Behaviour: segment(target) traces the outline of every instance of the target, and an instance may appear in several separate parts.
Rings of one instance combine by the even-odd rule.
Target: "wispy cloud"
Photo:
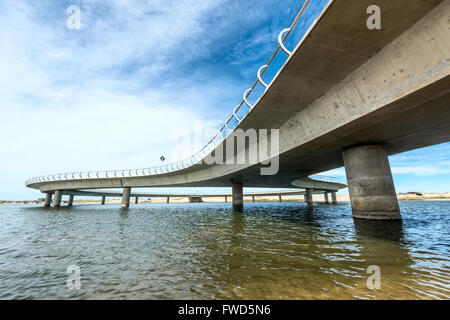
[[[194,121],[200,121],[205,130],[217,127],[240,98],[244,89],[254,79],[256,68],[269,53],[270,42],[291,13],[294,0],[286,0],[276,4],[271,1],[246,2],[225,0],[145,1],[99,0],[47,1],[32,2],[4,0],[0,13],[0,131],[2,154],[8,154],[0,159],[0,175],[2,179],[0,198],[23,197],[26,193],[23,183],[28,177],[40,174],[78,170],[144,167],[159,164],[159,157],[163,154],[171,161],[173,133],[180,130],[192,131]],[[81,8],[81,30],[70,30],[66,27],[67,7],[74,4]]]

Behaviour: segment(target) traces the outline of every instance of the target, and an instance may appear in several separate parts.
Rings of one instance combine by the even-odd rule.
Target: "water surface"
[[[0,299],[68,299],[72,298],[95,299],[406,299],[450,299],[450,275],[449,238],[450,202],[400,202],[403,223],[353,220],[349,203],[330,205],[319,205],[310,210],[303,203],[291,202],[245,203],[245,213],[233,213],[229,203],[134,204],[128,209],[121,209],[116,205],[75,205],[71,208],[47,209],[32,205],[0,205]],[[67,267],[71,265],[78,265],[81,271],[81,290],[66,288]],[[381,290],[371,290],[366,285],[369,265],[378,265],[381,271]]]

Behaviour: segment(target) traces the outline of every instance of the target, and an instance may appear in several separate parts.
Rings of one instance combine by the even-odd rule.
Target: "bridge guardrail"
[[[304,0],[303,5],[291,25],[280,32],[278,38],[278,46],[266,64],[259,68],[257,72],[257,78],[253,85],[244,92],[241,102],[233,108],[232,114],[227,118],[214,137],[210,139],[206,145],[187,159],[164,165],[146,168],[117,170],[108,170],[64,173],[47,175],[32,178],[26,181],[26,186],[35,183],[51,181],[74,180],[100,178],[112,178],[135,177],[162,174],[170,172],[175,172],[194,165],[202,160],[216,148],[222,141],[226,139],[254,107],[262,96],[269,88],[283,66],[271,71],[276,71],[270,82],[267,83],[261,78],[273,64],[272,63],[280,50],[289,57],[294,53],[285,47],[285,43],[291,34],[295,33],[295,28],[300,20],[307,10],[311,10],[311,14],[318,10],[314,20],[310,22],[305,18],[305,29],[297,32],[304,31],[299,42],[303,40],[318,21],[318,18],[329,6],[334,0],[322,0],[316,1],[308,0]],[[263,91],[258,96],[253,104],[248,101],[249,97],[254,91],[259,83],[263,87]],[[241,110],[245,113],[240,117],[236,114]],[[242,110],[245,105],[246,109]]]
[[[308,178],[315,180],[326,182],[330,182],[337,183],[346,184],[346,179],[342,177],[331,176],[321,175],[312,175]]]

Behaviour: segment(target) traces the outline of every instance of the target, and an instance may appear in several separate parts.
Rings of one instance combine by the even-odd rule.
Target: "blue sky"
[[[290,0],[228,1],[223,0],[131,1],[120,0],[18,1],[2,0],[0,10],[0,133],[2,151],[0,161],[0,199],[32,199],[39,196],[39,192],[26,189],[23,181],[33,176],[58,172],[147,167],[161,164],[159,157],[164,154],[170,162],[174,144],[181,133],[192,132],[194,123],[200,123],[205,131],[214,132],[241,99],[243,91],[254,82],[257,69],[267,61],[275,48],[277,34],[291,22],[299,7],[299,2]],[[450,191],[450,144],[447,143],[390,157],[398,192],[417,190],[428,192]],[[81,30],[71,30],[66,27],[67,7],[74,4],[81,8]],[[343,169],[336,169],[331,174],[343,175]]]

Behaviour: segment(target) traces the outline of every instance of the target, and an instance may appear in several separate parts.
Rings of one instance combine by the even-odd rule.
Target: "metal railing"
[[[313,176],[309,176],[309,178],[314,180],[326,182],[331,182],[335,183],[346,184],[346,179],[342,177],[331,176],[321,175],[311,175]]]
[[[279,68],[272,79],[268,83],[263,80],[262,77],[270,67],[280,49],[289,59],[295,50],[290,51],[286,48],[285,43],[290,34],[292,34],[298,22],[307,9],[319,9],[319,13],[309,25],[304,25],[307,29],[298,44],[296,48],[310,32],[317,22],[319,18],[334,0],[328,0],[322,8],[318,8],[320,1],[305,0],[300,10],[291,25],[280,32],[278,38],[278,46],[267,63],[259,68],[257,72],[257,79],[250,88],[245,91],[241,102],[233,108],[232,114],[229,116],[213,138],[209,140],[207,144],[187,159],[164,165],[147,168],[133,169],[93,171],[64,173],[47,175],[32,178],[26,181],[26,185],[42,182],[68,180],[111,178],[138,177],[143,176],[163,174],[178,171],[194,165],[200,162],[207,156],[234,131],[259,101],[264,94],[270,87],[285,63]],[[249,96],[255,91],[255,87],[259,84],[262,85],[264,89],[253,104],[248,101]],[[244,111],[243,117],[238,117],[238,111]],[[316,4],[315,8],[312,3]]]

